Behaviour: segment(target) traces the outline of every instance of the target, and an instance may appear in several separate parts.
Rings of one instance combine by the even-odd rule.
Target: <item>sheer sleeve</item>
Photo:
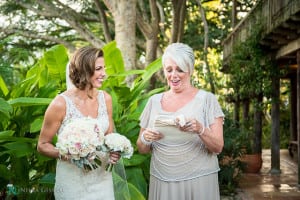
[[[141,128],[145,128],[149,127],[149,123],[151,114],[152,107],[153,105],[152,101],[153,103],[153,97],[150,97],[141,115],[139,119],[140,119],[140,126]]]
[[[222,117],[224,118],[225,116],[217,99],[215,95],[211,93],[207,93],[205,100],[205,105],[206,103],[205,110],[205,126],[207,127],[212,124],[214,123],[215,118]]]

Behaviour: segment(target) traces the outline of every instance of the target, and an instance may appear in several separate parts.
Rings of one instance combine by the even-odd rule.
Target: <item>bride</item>
[[[97,119],[99,127],[106,134],[112,133],[114,128],[112,116],[112,99],[110,95],[104,91],[98,90],[104,80],[106,75],[104,62],[103,51],[93,47],[84,47],[76,51],[69,64],[69,68],[67,71],[67,83],[71,81],[73,87],[69,87],[66,91],[56,96],[47,109],[45,113],[43,124],[38,142],[37,149],[41,154],[58,159],[56,168],[55,187],[54,191],[55,199],[97,199],[114,200],[114,194],[112,178],[112,173],[107,171],[103,168],[98,168],[89,172],[85,172],[70,162],[68,156],[61,156],[58,151],[52,143],[54,136],[60,134],[69,119],[89,117]],[[121,156],[117,153],[110,153],[107,159],[114,165]]]

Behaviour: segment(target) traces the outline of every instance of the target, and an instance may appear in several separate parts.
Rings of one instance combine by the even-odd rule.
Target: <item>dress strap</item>
[[[66,105],[66,116],[69,116],[71,105],[72,107],[72,102],[70,98],[64,94],[58,94],[64,98]]]
[[[98,97],[98,117],[103,116],[108,114],[107,112],[107,108],[105,99],[105,95],[103,91],[99,90]]]
[[[79,110],[75,107],[75,105],[72,100],[71,98],[64,94],[58,94],[63,97],[66,103],[66,113],[64,121],[74,117],[82,117],[82,115]]]
[[[101,109],[102,111],[103,107],[106,107],[105,104],[106,106],[105,101],[104,92],[99,90],[98,93],[97,99],[98,101],[98,115]]]

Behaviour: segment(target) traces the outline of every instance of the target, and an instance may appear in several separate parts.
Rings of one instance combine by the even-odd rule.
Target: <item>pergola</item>
[[[233,47],[246,40],[251,35],[251,28],[254,28],[257,21],[261,21],[263,29],[261,40],[259,42],[268,55],[275,61],[277,67],[282,68],[284,67],[289,69],[289,72],[286,78],[290,79],[290,88],[291,92],[290,101],[291,108],[290,123],[290,151],[295,150],[298,162],[300,161],[300,152],[298,147],[300,147],[300,62],[300,0],[261,0],[256,5],[241,22],[236,25],[233,30],[228,36],[224,42],[223,57],[223,68],[228,68],[231,55],[233,51]],[[272,105],[272,126],[271,133],[272,137],[271,146],[271,173],[280,173],[280,151],[279,130],[280,110],[279,103],[274,102]],[[280,78],[273,78],[272,82],[275,98],[279,98],[280,92]],[[298,163],[298,184],[300,184],[300,166]]]

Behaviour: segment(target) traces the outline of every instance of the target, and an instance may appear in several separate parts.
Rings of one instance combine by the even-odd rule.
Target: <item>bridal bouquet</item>
[[[122,135],[118,133],[111,133],[107,135],[106,135],[104,140],[104,144],[101,147],[101,149],[105,152],[119,152],[121,156],[121,157],[130,159],[133,153],[133,148],[129,139]],[[112,167],[112,163],[107,166],[107,171],[111,171]]]
[[[101,159],[98,152],[101,148],[104,143],[104,133],[100,129],[98,125],[97,120],[88,117],[88,118],[73,119],[68,122],[61,133],[58,136],[58,142],[56,143],[56,147],[59,151],[60,155],[69,157],[72,163],[74,163],[77,167],[81,168],[86,171],[92,170],[99,167],[101,164]]]

